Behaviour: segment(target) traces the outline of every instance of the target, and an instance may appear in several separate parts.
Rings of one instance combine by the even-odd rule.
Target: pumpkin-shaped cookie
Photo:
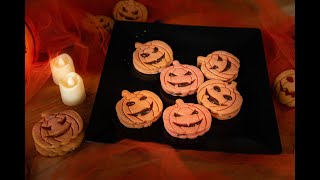
[[[148,12],[146,7],[142,4],[133,0],[120,0],[115,6],[113,10],[113,13],[114,19],[118,20],[127,21],[146,22],[148,17]]]
[[[135,45],[136,50],[133,53],[133,64],[135,68],[135,69],[144,74],[156,74],[160,72],[160,69],[170,66],[173,60],[173,52],[170,46],[166,43],[162,41],[158,40],[152,40],[154,41],[150,41],[143,44],[139,42],[136,42]]]
[[[75,149],[80,145],[84,137],[83,126],[83,121],[79,114],[72,110],[66,110],[58,113],[48,114],[42,114],[42,119],[33,126],[32,132],[32,136],[34,140],[37,151],[41,154],[45,156],[51,156],[49,157],[60,156],[66,154],[66,153]]]
[[[233,81],[233,82],[230,83],[224,82],[220,80],[208,80],[201,84],[197,91],[197,100],[199,104],[201,104],[210,110],[212,116],[220,120],[225,120],[230,119],[236,116],[240,111],[242,105],[243,99],[239,92],[237,91],[236,86],[237,83]]]
[[[98,22],[99,22],[106,32],[110,32],[108,33],[112,32],[112,31],[114,24],[114,20],[111,18],[107,16],[101,15],[97,15],[96,17]]]
[[[196,93],[198,88],[204,81],[204,77],[200,69],[195,66],[184,64],[180,64],[179,61],[175,60],[172,65],[168,67],[161,70],[160,78],[161,84],[162,87],[165,92],[174,96],[178,96],[183,97],[189,95],[195,94]]]
[[[274,81],[274,87],[273,85],[274,90],[274,94],[275,96],[279,101],[281,103],[290,107],[295,107],[295,70],[291,69],[284,71],[278,75]]]
[[[197,58],[197,66],[200,67],[200,68],[204,75],[207,79],[216,79],[221,80],[226,82],[230,82],[237,78],[240,66],[240,62],[238,58],[232,54],[228,52],[219,50],[220,51],[215,51],[206,56],[207,57],[199,56]]]
[[[171,136],[183,139],[188,138],[193,139],[204,134],[209,130],[211,126],[212,118],[208,109],[201,105],[192,103],[184,103],[182,99],[177,99],[175,105],[166,108],[163,113],[163,118],[164,126],[166,130]]]
[[[147,90],[138,91],[131,93],[126,90],[122,90],[122,98],[116,105],[116,109],[117,115],[120,121],[125,127],[130,128],[141,128],[151,126],[153,122],[157,121],[161,116],[163,108],[163,104],[159,96],[152,92]]]

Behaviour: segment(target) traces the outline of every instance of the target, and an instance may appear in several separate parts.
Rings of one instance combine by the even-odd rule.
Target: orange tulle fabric
[[[90,17],[97,15],[104,15],[112,17],[112,9],[117,1],[109,1],[95,0],[90,2],[82,0],[60,1],[54,1],[40,0],[32,1],[26,0],[26,15],[35,26],[35,34],[38,38],[36,43],[40,45],[39,57],[33,61],[31,68],[26,71],[25,75],[26,83],[25,87],[26,91],[26,104],[31,98],[44,84],[50,76],[50,68],[48,64],[49,60],[63,52],[67,52],[71,54],[77,70],[86,73],[90,71],[101,71],[103,63],[107,50],[110,34],[96,31],[95,26],[90,23]],[[146,5],[149,12],[148,22],[158,21],[170,24],[200,25],[213,26],[236,27],[253,27],[262,29],[266,57],[269,75],[270,84],[279,73],[286,69],[295,68],[294,35],[294,17],[286,15],[279,7],[275,1],[262,0],[250,1],[234,0],[226,2],[209,0],[193,1],[189,0],[159,1],[141,0],[140,2]]]
[[[263,177],[267,179],[294,179],[294,160],[291,156],[294,150],[294,110],[289,110],[275,103],[275,106],[284,153],[280,155],[253,155],[233,154],[218,152],[208,152],[188,150],[177,150],[167,145],[129,140],[124,140],[115,144],[84,143],[79,149],[67,156],[55,158],[48,158],[36,155],[32,160],[32,166],[26,167],[31,179],[182,179],[259,179]],[[287,69],[295,69],[295,24],[294,17],[287,14],[282,10],[276,0],[231,0],[227,1],[213,0],[164,0],[160,1],[144,0],[137,0],[146,6],[149,12],[148,23],[157,21],[170,24],[234,27],[252,27],[261,29],[269,77],[270,85],[278,74]],[[26,0],[26,14],[35,25],[39,38],[40,50],[39,54],[47,54],[46,58],[34,61],[31,70],[26,73],[26,102],[43,86],[50,76],[49,60],[62,52],[69,52],[75,63],[75,68],[83,73],[97,72],[101,71],[107,50],[109,34],[103,35],[105,44],[100,42],[101,33],[90,32],[91,28],[83,25],[81,20],[88,15],[103,15],[112,17],[112,10],[117,0],[108,1],[104,0],[72,0],[68,1],[32,0]]]
[[[92,72],[101,72],[103,65],[105,56],[107,51],[110,34],[104,31],[95,20],[94,15],[80,8],[76,8],[64,1],[26,1],[26,18],[33,26],[33,33],[36,38],[36,43],[39,48],[36,54],[38,55],[33,61],[29,68],[25,70],[25,103],[27,103],[32,97],[45,83],[51,75],[50,60],[62,53],[67,53],[72,57],[76,72],[82,75]]]

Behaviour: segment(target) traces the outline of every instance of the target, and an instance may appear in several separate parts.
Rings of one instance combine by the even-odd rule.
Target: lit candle
[[[75,70],[72,58],[68,55],[69,54],[64,53],[51,60],[50,63],[51,70],[54,83],[57,85],[59,84],[59,80],[64,77],[67,73],[71,72],[75,72]]]
[[[65,105],[71,106],[75,106],[81,104],[86,98],[86,96],[84,84],[82,79],[78,74],[74,72],[71,72],[67,74],[59,81],[59,86],[62,100]]]

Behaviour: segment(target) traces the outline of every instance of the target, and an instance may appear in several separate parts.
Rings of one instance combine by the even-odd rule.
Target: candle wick
[[[74,79],[71,77],[69,77],[67,82],[69,86],[73,86],[75,83]]]
[[[58,65],[60,66],[64,66],[65,64],[64,60],[61,58],[59,58],[58,61]]]

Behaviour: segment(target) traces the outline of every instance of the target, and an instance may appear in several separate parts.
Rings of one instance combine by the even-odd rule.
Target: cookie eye
[[[140,100],[144,100],[148,98],[146,96],[142,96],[140,99]]]
[[[218,92],[222,91],[221,90],[220,87],[216,86],[214,86],[214,90]]]
[[[210,96],[208,99],[211,103],[218,105],[220,105],[218,100],[213,97]]]
[[[285,79],[290,82],[294,82],[294,81],[293,77],[289,76]]]
[[[153,52],[154,53],[158,52],[158,48],[156,47],[154,47]]]
[[[198,114],[198,112],[199,111],[195,110],[191,113],[194,114]]]
[[[131,13],[135,15],[138,14],[138,10],[135,11]]]
[[[188,72],[183,75],[191,75],[192,74],[189,70]]]
[[[181,117],[181,115],[176,113],[174,113],[174,117]]]
[[[144,58],[149,56],[149,53],[142,53],[141,56],[144,57]]]
[[[223,60],[219,55],[217,61],[223,61]]]
[[[217,69],[219,67],[215,65],[210,69]]]
[[[124,6],[122,9],[124,12],[128,12],[128,11]]]
[[[232,100],[232,97],[228,95],[223,95],[224,98],[229,101],[230,100]]]
[[[175,74],[171,73],[169,73],[169,76],[172,77],[177,76]]]
[[[135,102],[131,101],[130,101],[126,103],[127,106],[131,106],[135,104]]]

